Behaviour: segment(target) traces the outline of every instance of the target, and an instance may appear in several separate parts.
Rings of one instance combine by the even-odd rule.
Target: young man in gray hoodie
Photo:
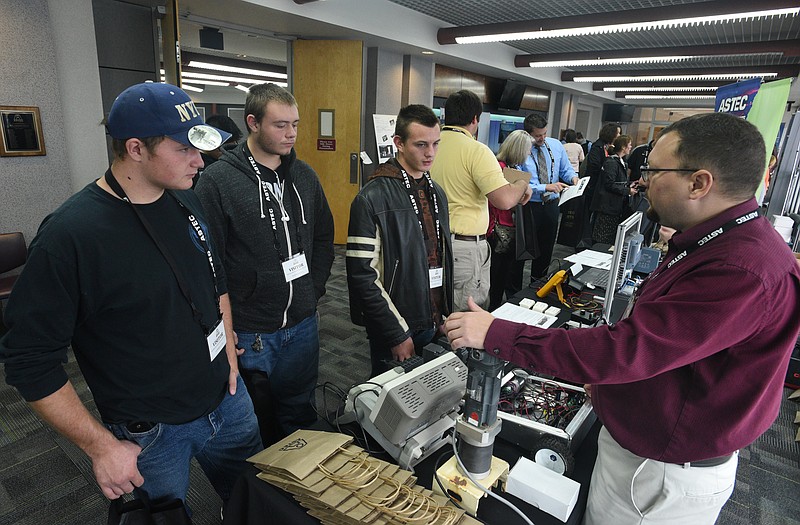
[[[224,155],[205,171],[196,188],[223,259],[228,278],[241,373],[253,398],[265,447],[316,420],[312,398],[318,375],[319,348],[317,302],[324,293],[334,257],[333,248],[334,227],[332,215],[317,175],[309,165],[297,158],[294,150],[299,114],[295,98],[285,88],[269,83],[251,87],[246,100],[245,111],[248,136],[246,141]]]

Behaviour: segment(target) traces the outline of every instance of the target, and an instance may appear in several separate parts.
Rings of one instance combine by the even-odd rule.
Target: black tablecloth
[[[255,477],[258,471],[254,466],[244,473],[235,486],[225,512],[224,525],[312,525],[319,524],[318,520],[308,515],[290,494]],[[579,499],[566,524],[573,525],[581,523],[586,504],[589,484],[597,451],[597,437],[601,423],[595,422],[576,454],[574,471],[570,477],[581,484]],[[480,501],[477,517],[488,525],[521,523],[521,519],[514,511],[492,498],[486,497]],[[537,525],[561,525],[562,521],[533,507],[511,495],[503,493],[501,495],[515,504]],[[419,485],[432,488],[435,460],[447,449],[442,449],[418,465],[415,470]],[[508,461],[511,467],[525,451],[499,438],[495,442],[494,455]]]

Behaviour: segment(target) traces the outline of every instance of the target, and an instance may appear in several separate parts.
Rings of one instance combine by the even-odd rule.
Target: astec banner
[[[733,114],[742,117],[746,117],[752,106],[761,85],[762,79],[759,77],[719,87],[716,93],[715,112],[721,112]]]
[[[720,87],[717,91],[715,110],[740,116],[755,125],[761,133],[768,148],[766,153],[764,177],[761,184],[757,190],[755,196],[760,205],[766,193],[768,181],[768,161],[772,148],[776,141],[787,102],[792,79],[788,78],[762,84],[760,77]]]

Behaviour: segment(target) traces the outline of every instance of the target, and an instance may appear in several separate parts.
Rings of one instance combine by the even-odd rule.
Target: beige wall
[[[43,218],[88,181],[101,175],[106,163],[103,129],[96,124],[103,118],[99,97],[99,82],[92,77],[97,77],[97,60],[90,57],[95,48],[91,0],[30,0],[23,2],[12,0],[0,0],[0,19],[3,29],[0,33],[0,69],[3,73],[0,83],[0,105],[39,106],[47,155],[30,157],[0,157],[0,232],[22,231],[30,243]],[[86,63],[92,66],[87,73]]]

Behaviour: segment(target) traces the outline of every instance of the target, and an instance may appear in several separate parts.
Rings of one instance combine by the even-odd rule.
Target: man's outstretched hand
[[[484,341],[489,328],[494,320],[493,316],[478,306],[470,295],[468,302],[469,311],[465,312],[457,312],[450,315],[444,324],[444,329],[447,336],[453,349],[465,348],[466,347],[480,349],[484,349]]]

